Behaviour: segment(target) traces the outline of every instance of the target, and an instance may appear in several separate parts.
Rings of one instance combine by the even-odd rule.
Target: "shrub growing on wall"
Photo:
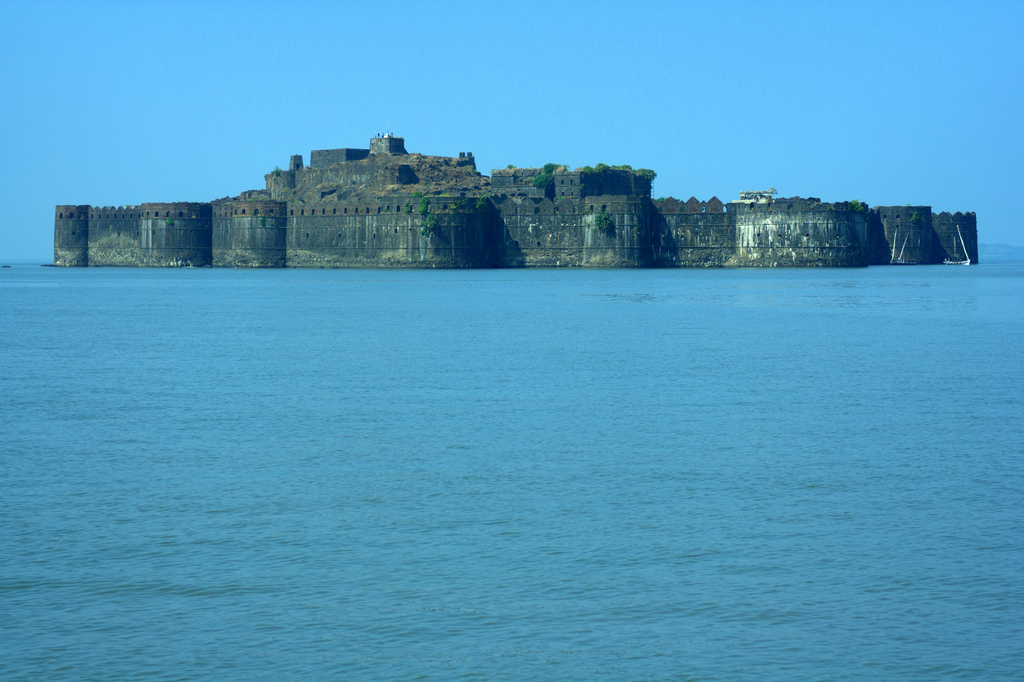
[[[615,222],[607,212],[603,211],[594,216],[594,228],[608,236],[615,236]]]

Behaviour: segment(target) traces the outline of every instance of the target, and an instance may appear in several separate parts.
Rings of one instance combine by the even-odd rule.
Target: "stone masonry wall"
[[[271,192],[271,197],[276,200],[282,198],[285,192],[296,189],[302,192],[314,190],[323,185],[337,185],[343,188],[355,188],[382,189],[389,186],[414,184],[419,181],[412,168],[406,164],[383,165],[354,163],[335,167],[306,169],[301,171],[274,173],[266,175],[266,186]],[[321,199],[335,192],[337,188],[324,189]]]
[[[210,204],[181,202],[177,203],[147,203],[140,206],[142,217],[139,224],[139,265],[160,267],[205,266],[212,264],[212,208]]]
[[[644,198],[609,196],[587,198],[594,204],[562,199],[557,202],[550,199],[523,197],[498,198],[495,202],[500,213],[502,230],[499,236],[499,267],[645,267],[651,265],[650,244],[650,215]]]
[[[217,267],[286,267],[287,209],[285,202],[250,201],[230,202],[215,202],[213,206],[213,240],[212,251],[213,265]]]
[[[823,204],[818,207],[802,206],[795,210],[770,202],[766,204],[729,203],[727,211],[735,225],[736,254],[729,264],[740,266],[773,267],[799,266],[804,267],[843,267],[868,265],[867,234],[867,215],[861,211],[844,209],[844,204]]]
[[[326,168],[331,166],[345,163],[351,161],[365,159],[370,155],[370,149],[365,149],[341,148],[342,149],[319,150],[311,150],[310,166],[313,168]]]
[[[966,253],[972,264],[978,263],[977,221],[975,213],[971,212],[965,213],[958,212],[953,214],[944,212],[937,214],[932,213],[932,225],[940,246],[942,259],[960,260],[964,259],[964,247],[966,247]]]
[[[730,263],[735,254],[735,228],[727,213],[695,213],[657,214],[658,228],[654,233],[653,251],[655,264],[662,267],[721,267]]]
[[[377,137],[371,139],[369,153],[371,155],[383,154],[400,155],[407,154],[404,144],[404,138],[389,136]]]
[[[54,265],[67,267],[88,266],[88,251],[89,205],[57,205],[55,209],[54,248]]]
[[[885,242],[889,249],[889,257],[899,259],[901,254],[904,261],[921,264],[942,263],[942,249],[932,225],[932,214],[930,206],[879,206],[874,208],[875,219],[880,223]],[[888,263],[889,259],[882,261]]]
[[[488,213],[466,206],[449,207],[449,198],[435,198],[426,216],[418,211],[421,198],[409,198],[403,202],[395,202],[395,197],[385,197],[383,203],[343,206],[330,202],[307,204],[298,209],[289,207],[286,262],[289,267],[429,267],[462,268],[493,267],[494,222]],[[431,228],[428,218],[431,214],[436,222]]]
[[[142,210],[137,206],[122,206],[120,207],[93,207],[90,212],[89,239],[89,264],[95,266],[136,266],[139,262],[139,217]]]

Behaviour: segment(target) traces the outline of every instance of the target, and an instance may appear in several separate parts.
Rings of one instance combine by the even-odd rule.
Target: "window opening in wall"
[[[537,241],[537,245],[538,247],[541,246],[541,242],[539,241]]]
[[[183,212],[181,211],[178,212],[178,218],[183,217]]]
[[[336,208],[332,209],[332,215],[335,215],[336,213]]]
[[[347,207],[346,207],[344,208],[343,209],[343,213],[347,214]]]

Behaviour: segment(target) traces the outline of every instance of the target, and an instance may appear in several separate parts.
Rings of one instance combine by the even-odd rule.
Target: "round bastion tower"
[[[934,232],[932,224],[932,212],[930,206],[877,206],[875,212],[883,230],[885,241],[889,248],[889,260],[885,261],[895,264],[928,263],[937,262],[933,254],[937,246],[934,242]]]
[[[92,208],[88,205],[58,205],[55,209],[54,254],[54,266],[88,266],[89,213]]]
[[[213,264],[218,267],[286,267],[287,214],[285,202],[258,200],[240,200],[218,203],[214,208],[214,231]]]
[[[187,266],[195,267],[212,265],[212,209],[209,203],[176,202],[172,203],[145,203],[141,205],[139,225],[139,266]]]

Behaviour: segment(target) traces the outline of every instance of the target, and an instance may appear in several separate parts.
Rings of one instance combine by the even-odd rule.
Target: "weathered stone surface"
[[[495,169],[489,179],[478,172],[471,152],[448,158],[406,153],[403,139],[389,136],[371,139],[370,149],[313,150],[311,167],[303,167],[301,155],[292,155],[287,172],[278,168],[265,176],[265,188],[206,203],[155,203],[121,207],[61,206],[55,207],[54,266],[366,267],[439,268],[528,267],[840,267],[887,263],[901,250],[905,261],[933,263],[967,254],[977,262],[977,225],[974,213],[933,214],[929,206],[879,207],[871,211],[858,202],[826,203],[816,199],[766,197],[723,204],[716,196],[708,200],[650,199],[652,172],[600,165],[571,170],[563,166]]]

